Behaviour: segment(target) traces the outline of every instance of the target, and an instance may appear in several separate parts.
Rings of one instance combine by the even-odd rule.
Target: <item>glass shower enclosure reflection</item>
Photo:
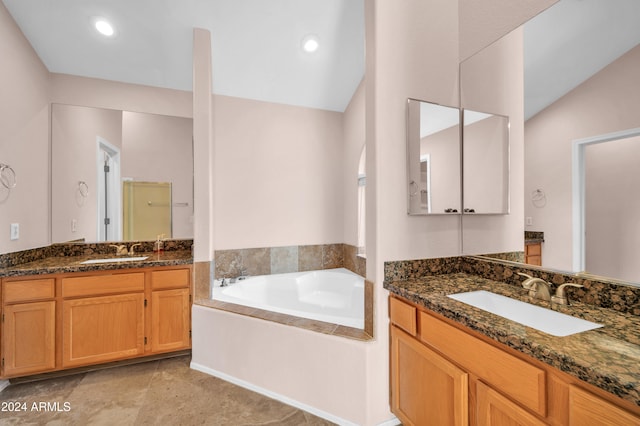
[[[123,186],[123,238],[130,241],[147,240],[155,240],[158,235],[163,235],[169,239],[172,235],[172,192],[171,183],[163,182],[124,181]]]

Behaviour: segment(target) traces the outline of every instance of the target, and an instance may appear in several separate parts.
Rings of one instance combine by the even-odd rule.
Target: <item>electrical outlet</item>
[[[19,238],[19,223],[12,223],[10,226],[10,239],[13,240],[18,240]]]
[[[533,225],[533,221],[532,217],[526,217],[525,219],[525,223],[528,227],[529,226]]]
[[[77,230],[77,219],[72,219],[71,224],[71,230],[72,232],[76,232]]]

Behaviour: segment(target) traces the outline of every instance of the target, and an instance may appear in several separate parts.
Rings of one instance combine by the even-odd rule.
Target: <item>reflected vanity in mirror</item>
[[[462,137],[463,143],[463,214],[509,214],[509,117],[464,109]]]
[[[458,108],[450,107],[413,99],[407,99],[407,162],[408,214],[413,215],[446,214],[459,214],[461,210],[460,129],[460,114]]]
[[[144,113],[60,104],[53,104],[51,110],[51,197],[52,243],[79,240],[91,241],[152,240],[163,233],[165,238],[193,239],[193,170],[192,119]]]

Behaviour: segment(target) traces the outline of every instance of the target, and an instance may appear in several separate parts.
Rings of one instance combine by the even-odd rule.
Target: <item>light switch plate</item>
[[[12,223],[10,226],[10,239],[13,240],[18,240],[19,238],[19,224],[17,223]]]

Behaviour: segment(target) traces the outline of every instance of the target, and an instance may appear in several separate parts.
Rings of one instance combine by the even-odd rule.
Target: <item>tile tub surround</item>
[[[214,252],[215,264],[215,278],[236,277],[245,273],[251,276],[338,268],[344,267],[362,276],[366,274],[366,260],[357,255],[357,248],[353,246],[339,243],[335,244],[292,246],[222,250],[218,250]]]
[[[532,300],[524,289],[469,273],[449,273],[385,282],[383,286],[392,293],[444,316],[490,338],[615,395],[636,406],[640,406],[640,372],[637,361],[640,357],[640,317],[577,302],[570,306],[558,306],[557,310],[567,314],[604,324],[603,328],[584,332],[565,337],[556,337],[521,325],[449,298],[448,294],[479,290],[485,290],[548,308],[548,303]]]
[[[583,285],[583,288],[567,288],[567,293],[571,301],[576,301],[595,306],[614,310],[623,313],[640,316],[640,287],[629,286],[614,280],[608,280],[601,278],[588,277],[577,274],[547,270],[537,267],[519,263],[468,256],[414,260],[385,262],[384,269],[384,280],[389,282],[423,277],[431,275],[437,275],[461,272],[509,284],[521,288],[522,277],[516,273],[520,272],[541,278],[552,284],[552,292],[559,285],[570,282]]]

